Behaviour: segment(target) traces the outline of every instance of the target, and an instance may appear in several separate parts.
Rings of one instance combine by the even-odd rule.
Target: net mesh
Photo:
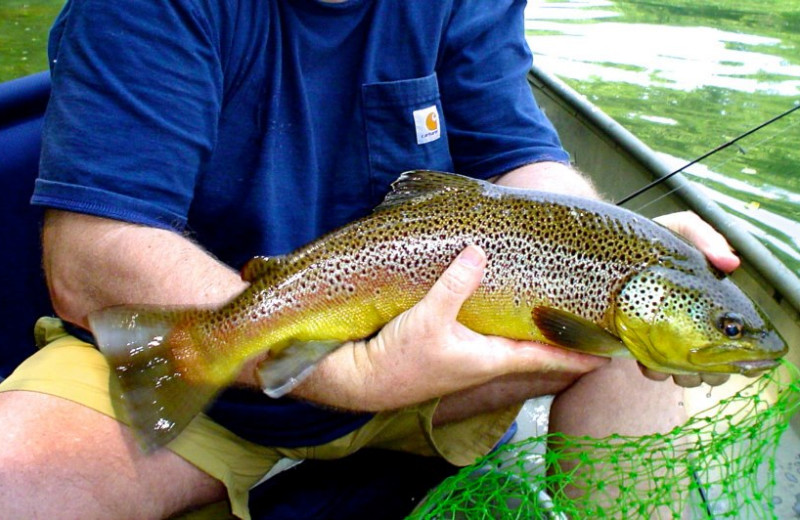
[[[775,455],[781,438],[800,399],[800,377],[796,367],[784,361],[782,366],[760,377],[738,392],[704,411],[694,415],[683,425],[665,434],[631,437],[615,435],[600,439],[566,436],[553,433],[504,446],[443,482],[409,518],[414,519],[536,519],[615,518],[695,518],[708,519],[731,518],[777,518],[774,507],[775,475]]]

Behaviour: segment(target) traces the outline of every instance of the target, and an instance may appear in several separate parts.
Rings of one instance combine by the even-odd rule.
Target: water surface
[[[47,59],[46,52],[47,36],[50,26],[63,5],[64,0],[1,0],[0,5],[0,82],[47,69]]]

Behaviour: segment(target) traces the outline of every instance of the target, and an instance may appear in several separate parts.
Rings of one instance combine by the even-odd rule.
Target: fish
[[[461,250],[472,244],[484,249],[488,261],[482,283],[461,308],[457,320],[478,333],[541,342],[599,356],[634,358],[646,367],[671,374],[730,373],[754,375],[775,365],[787,351],[787,344],[747,295],[685,239],[646,217],[601,201],[560,194],[504,187],[452,173],[417,170],[403,173],[371,214],[333,231],[285,256],[251,258],[240,274],[250,285],[239,295],[217,308],[167,308],[142,305],[115,306],[89,314],[90,329],[117,379],[130,423],[146,450],[168,443],[226,387],[232,384],[246,362],[256,360],[264,393],[275,398],[285,395],[304,379],[322,358],[346,342],[371,337],[389,321],[419,302]]]

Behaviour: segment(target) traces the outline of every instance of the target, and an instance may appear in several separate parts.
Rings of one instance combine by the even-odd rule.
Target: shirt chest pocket
[[[435,73],[424,77],[388,82],[366,84],[362,86],[363,113],[366,136],[372,194],[375,203],[380,201],[392,182],[404,171],[416,169],[427,169],[452,171],[453,163],[450,154],[436,75]]]

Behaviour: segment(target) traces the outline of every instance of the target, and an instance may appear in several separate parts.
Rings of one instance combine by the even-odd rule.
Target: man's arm
[[[241,292],[247,285],[234,270],[219,262],[194,243],[174,232],[86,215],[49,209],[46,214],[43,232],[43,261],[53,304],[58,316],[88,329],[87,317],[90,312],[112,305],[130,303],[141,303],[171,305],[205,305],[222,303]]]
[[[587,198],[600,198],[592,183],[585,175],[565,164],[557,162],[538,162],[519,167],[491,180],[499,185],[574,195]]]

